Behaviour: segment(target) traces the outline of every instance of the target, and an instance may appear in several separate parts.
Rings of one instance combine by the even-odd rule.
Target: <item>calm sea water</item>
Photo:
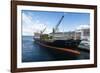
[[[56,50],[51,49],[42,47],[38,45],[38,44],[34,42],[34,40],[32,36],[22,36],[22,46],[23,44],[22,49],[22,62],[30,62],[45,61],[54,61],[58,60],[56,61],[63,60],[76,60],[85,59],[89,59],[89,52],[83,51],[79,51],[82,53],[78,56],[70,55],[68,53],[64,52],[60,52]]]

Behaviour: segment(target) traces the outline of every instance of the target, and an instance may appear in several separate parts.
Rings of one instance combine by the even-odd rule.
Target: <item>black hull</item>
[[[35,41],[43,44],[56,47],[63,48],[73,48],[71,49],[75,48],[73,49],[77,48],[81,41],[82,40],[71,40],[73,39],[67,40],[56,40],[52,42],[48,42],[43,40],[38,39],[34,39]]]
[[[33,39],[36,40],[33,42],[35,42],[42,47],[51,49],[52,50],[56,50],[57,51],[66,53],[72,55],[73,53],[75,57],[75,55],[80,55],[80,52],[79,51],[75,49],[76,45],[72,44],[74,45],[67,45],[69,44],[65,45],[61,43],[61,44],[59,43],[63,41],[58,42],[58,40],[53,42],[48,42],[41,40],[37,39]],[[74,48],[72,48],[73,46]],[[69,41],[69,40],[68,39],[68,41]]]

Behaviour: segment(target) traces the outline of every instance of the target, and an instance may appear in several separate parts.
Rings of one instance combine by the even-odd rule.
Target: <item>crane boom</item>
[[[46,30],[46,26],[41,32],[41,34]]]
[[[58,26],[59,26],[64,17],[64,15],[63,15],[60,20],[56,26],[54,30],[56,32],[58,30]]]

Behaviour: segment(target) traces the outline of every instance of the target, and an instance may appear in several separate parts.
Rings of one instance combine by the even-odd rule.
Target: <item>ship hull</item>
[[[75,48],[73,49],[77,48],[81,41],[82,40],[71,40],[73,39],[67,40],[56,40],[52,42],[42,40],[34,38],[35,42],[37,42],[47,45],[61,48],[73,48],[71,49]]]

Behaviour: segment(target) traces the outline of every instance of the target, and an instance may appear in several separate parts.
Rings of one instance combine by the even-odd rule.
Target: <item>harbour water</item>
[[[78,51],[80,51],[80,55],[76,56],[72,55],[74,56],[69,56],[67,52],[62,52],[64,53],[58,52],[60,51],[53,50],[46,48],[40,46],[34,42],[33,36],[22,36],[22,62],[32,62],[47,61],[56,61],[63,60],[61,61],[66,60],[76,60],[89,59],[89,52],[81,50]]]

